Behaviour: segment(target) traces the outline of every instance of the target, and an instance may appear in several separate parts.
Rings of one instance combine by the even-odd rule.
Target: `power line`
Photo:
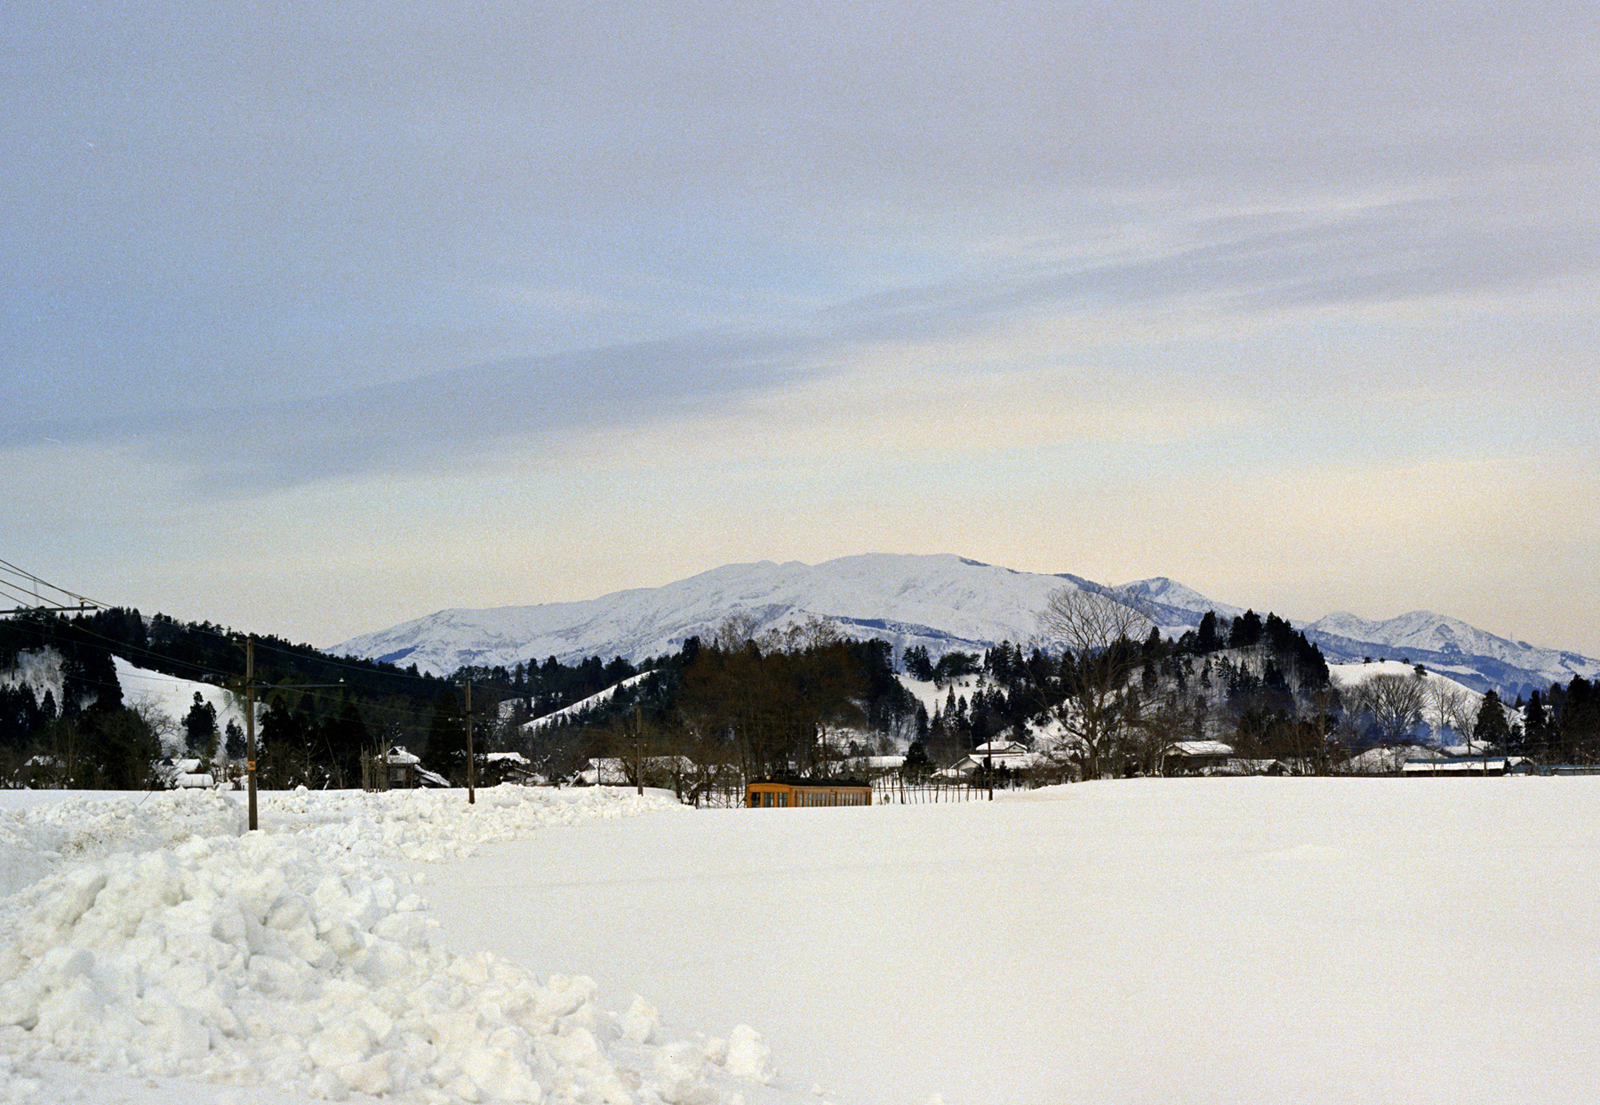
[[[41,637],[63,644],[71,642],[73,634],[100,642],[111,653],[136,666],[139,660],[189,671],[190,677],[150,668],[155,676],[218,687],[236,694],[244,694],[243,677],[238,670],[225,670],[178,658],[97,631],[78,620],[60,618],[53,612],[36,627]],[[253,690],[267,694],[293,695],[323,707],[341,705],[347,700],[345,693],[329,694],[326,690],[361,694],[359,687],[348,682],[324,683],[264,682],[256,679]],[[329,662],[336,668],[385,679],[398,679],[410,684],[436,684],[446,681],[413,675],[400,670],[387,670],[336,661],[326,661],[319,653],[308,657],[295,647],[266,649],[288,659],[317,663]],[[418,706],[392,705],[363,697],[360,707],[363,716],[373,721],[411,721],[418,717]],[[237,645],[244,653],[244,636],[184,623],[186,629]],[[115,685],[87,678],[82,685],[108,691]],[[263,642],[255,640],[256,650],[263,651]],[[70,635],[55,626],[70,627]],[[119,678],[116,687],[126,691]]]
[[[34,600],[31,604],[6,613],[15,614],[41,609],[56,611],[100,609],[107,605],[79,593],[49,582],[41,577],[4,559],[0,559],[0,573],[6,573],[20,580],[20,584],[5,579],[0,574],[0,585],[15,594]],[[40,587],[54,594],[49,596],[39,594]]]
[[[28,570],[0,557],[0,598],[22,603],[13,610],[0,610],[0,616],[45,615],[38,627],[41,636],[64,643],[70,639],[66,634],[51,631],[51,621],[63,614],[116,609],[112,606],[52,583]],[[368,678],[394,679],[431,688],[448,680],[407,671],[392,664],[350,662],[355,658],[338,658],[307,645],[277,644],[271,640],[254,640],[255,647],[291,663],[310,664],[356,673]],[[241,679],[237,669],[223,670],[100,633],[76,618],[62,623],[72,625],[72,632],[98,640],[131,663],[141,658],[157,667],[187,671],[198,677],[190,681],[225,687]],[[358,690],[341,678],[340,683],[254,683],[252,689],[270,693],[298,694],[319,704],[330,705],[344,701],[346,696],[316,692],[332,690],[347,692]],[[186,632],[197,633],[235,644],[244,652],[245,635],[222,627],[173,621]],[[398,720],[415,718],[416,709],[368,701],[362,704],[363,714]],[[184,676],[157,671],[176,680]]]

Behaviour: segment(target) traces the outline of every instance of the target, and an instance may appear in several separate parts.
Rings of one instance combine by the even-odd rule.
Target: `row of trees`
[[[567,685],[565,694],[545,700],[545,706],[559,710],[594,693],[592,685],[561,672],[557,660],[526,664],[521,688],[513,678],[474,683],[474,698],[503,703],[491,712],[503,721],[484,731],[485,744],[522,752],[542,775],[570,779],[590,760],[605,759],[619,765],[631,781],[654,771],[653,783],[671,785],[687,796],[733,780],[792,771],[810,774],[836,774],[841,758],[897,746],[914,736],[918,704],[895,676],[892,648],[885,642],[845,639],[829,621],[812,620],[775,633],[756,634],[751,618],[736,614],[707,640],[691,636],[677,653],[650,661],[635,672],[619,666],[609,672],[620,679],[642,676],[584,712],[553,724],[526,725],[527,695],[538,693],[530,674],[537,670],[542,686]],[[428,762],[436,771],[460,771],[457,726],[430,736]],[[565,671],[594,671],[594,663],[585,662]]]
[[[901,684],[889,644],[845,638],[829,622],[818,620],[759,634],[751,617],[732,616],[708,639],[692,638],[676,653],[637,664],[594,657],[567,666],[552,658],[503,667],[465,669],[449,681],[262,638],[256,651],[261,704],[258,750],[259,781],[269,787],[360,785],[363,757],[395,743],[424,754],[427,766],[458,782],[465,774],[467,720],[457,680],[472,679],[478,748],[521,751],[541,775],[568,779],[590,760],[609,757],[639,775],[647,762],[670,765],[679,789],[714,786],[716,769],[747,777],[780,772],[837,773],[844,758],[911,747],[911,762],[940,766],[991,740],[1014,739],[1047,753],[1053,775],[1096,778],[1159,770],[1163,752],[1179,740],[1224,739],[1243,757],[1289,759],[1310,770],[1327,770],[1362,747],[1402,744],[1424,731],[1470,735],[1475,744],[1550,760],[1600,760],[1600,697],[1584,678],[1511,707],[1414,675],[1378,675],[1340,693],[1316,647],[1276,615],[1206,616],[1195,630],[1168,641],[1136,610],[1098,591],[1065,588],[1051,596],[1040,626],[1050,645],[1026,650],[1005,642],[980,654],[906,649],[905,672],[947,690],[931,715]],[[25,686],[0,687],[0,773],[59,786],[146,786],[163,742],[219,763],[242,755],[243,734],[234,726],[219,733],[216,714],[199,696],[183,719],[163,718],[123,699],[110,658],[114,650],[147,667],[243,689],[239,637],[216,627],[111,610],[73,618],[34,616],[0,622],[0,673],[26,655],[49,651],[61,664],[61,701]],[[604,702],[560,724],[525,724],[612,688]]]
[[[751,618],[730,617],[708,641],[690,640],[679,654],[649,662],[651,677],[566,724],[507,734],[547,774],[564,775],[588,757],[610,756],[627,764],[651,748],[658,763],[678,756],[702,764],[728,764],[744,775],[792,770],[826,774],[859,754],[909,748],[909,763],[942,766],[991,739],[1034,743],[1042,727],[1056,732],[1056,774],[1096,777],[1156,769],[1163,749],[1175,740],[1228,734],[1264,754],[1306,757],[1325,731],[1334,705],[1327,665],[1316,648],[1281,619],[1248,612],[1226,624],[1210,614],[1197,630],[1171,642],[1136,611],[1096,592],[1067,589],[1054,596],[1042,624],[1056,647],[1026,651],[1005,642],[981,654],[950,652],[935,660],[921,646],[907,649],[902,660],[907,675],[948,688],[945,701],[930,714],[896,679],[893,652],[884,642],[845,640],[829,622],[813,621],[776,634],[755,635]],[[553,659],[520,667],[525,688],[535,670],[546,684],[572,680]],[[507,695],[519,693],[515,675],[485,689]]]

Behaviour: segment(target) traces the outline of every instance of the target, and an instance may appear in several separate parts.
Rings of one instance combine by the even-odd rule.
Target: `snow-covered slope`
[[[125,705],[132,707],[145,707],[164,715],[176,723],[166,737],[163,750],[172,755],[182,750],[184,737],[182,726],[197,694],[216,710],[216,724],[219,733],[224,733],[230,723],[245,727],[245,702],[232,692],[212,684],[188,680],[139,667],[115,656],[113,660]],[[264,711],[264,706],[258,703],[256,713],[258,721]]]
[[[1600,675],[1600,661],[1572,652],[1538,647],[1496,636],[1459,620],[1425,611],[1417,611],[1384,621],[1369,621],[1347,613],[1332,614],[1305,628],[1306,636],[1320,647],[1331,663],[1360,661],[1369,657],[1403,660],[1448,674],[1479,693],[1493,687],[1508,701],[1537,688],[1542,691],[1554,683],[1567,684],[1576,674],[1592,679]]]
[[[141,667],[114,655],[113,664],[124,705],[161,716],[173,723],[163,731],[163,750],[170,755],[180,752],[183,746],[182,724],[192,706],[195,694],[215,709],[218,732],[224,732],[230,723],[245,726],[244,704],[234,693],[213,684],[184,679]],[[48,692],[57,704],[63,700],[62,658],[52,649],[20,653],[11,669],[0,672],[0,686],[24,686],[33,689],[36,700],[42,702]],[[265,708],[258,704],[258,719]]]
[[[709,638],[731,613],[752,615],[757,633],[817,617],[830,618],[852,636],[884,639],[899,648],[922,644],[938,655],[951,649],[980,650],[1003,639],[1027,644],[1038,635],[1038,616],[1050,591],[1065,586],[1096,586],[1078,577],[1017,572],[950,555],[862,555],[811,566],[796,562],[730,565],[658,588],[623,591],[589,601],[484,610],[447,610],[336,646],[330,651],[418,666],[422,670],[444,675],[466,664],[505,665],[552,655],[564,662],[596,655],[639,659],[677,651],[689,636]]]
[[[522,726],[522,731],[531,734],[563,722],[567,719],[575,719],[611,700],[619,689],[636,685],[649,679],[657,673],[651,670],[627,678],[614,685],[571,704],[526,722]]]
[[[1245,608],[1217,602],[1182,584],[1167,577],[1155,577],[1115,587],[1116,592],[1138,601],[1143,607],[1154,607],[1183,612],[1194,617],[1182,619],[1184,625],[1196,625],[1206,612],[1213,611],[1221,618],[1231,618],[1245,613]]]

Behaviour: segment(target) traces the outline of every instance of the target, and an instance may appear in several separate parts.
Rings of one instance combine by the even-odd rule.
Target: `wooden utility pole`
[[[256,754],[254,688],[253,638],[247,635],[246,648],[246,714],[247,756],[248,820],[248,830],[255,831],[258,827],[256,783]]]
[[[471,680],[463,679],[464,693],[467,758],[467,783],[469,804],[475,804],[475,761],[473,735],[473,717],[471,699]]]

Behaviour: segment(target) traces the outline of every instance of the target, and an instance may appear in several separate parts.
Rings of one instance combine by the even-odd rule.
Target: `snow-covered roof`
[[[986,760],[993,766],[1006,767],[1009,771],[1021,767],[1032,767],[1043,759],[1039,754],[1026,750],[1019,745],[1017,751],[998,751],[986,753],[976,749],[945,769],[939,774],[967,775],[983,766]]]
[[[849,760],[851,764],[866,769],[891,770],[903,766],[906,758],[904,755],[881,755],[877,756],[856,757]]]
[[[1027,747],[1018,742],[1010,741],[991,741],[976,746],[973,750],[974,755],[991,755],[1024,752],[1028,751]]]
[[[1480,774],[1485,772],[1504,773],[1511,764],[1507,757],[1441,757],[1437,758],[1409,758],[1401,767],[1402,774]]]
[[[1234,751],[1233,747],[1223,742],[1215,740],[1192,740],[1175,742],[1167,747],[1166,754],[1193,757],[1225,757],[1232,756]]]

